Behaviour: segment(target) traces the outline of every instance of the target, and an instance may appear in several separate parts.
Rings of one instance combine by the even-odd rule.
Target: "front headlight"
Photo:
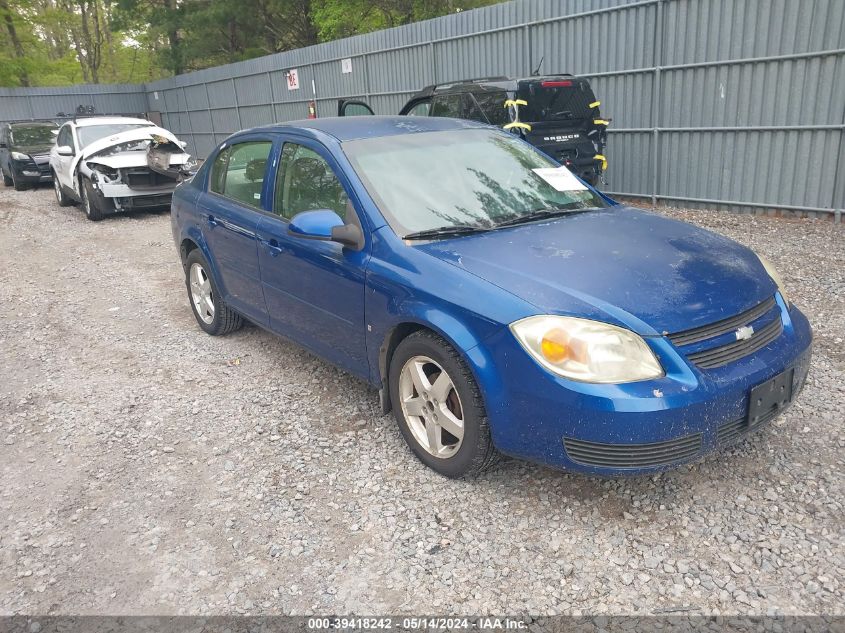
[[[573,317],[553,316],[533,316],[511,323],[510,328],[517,339],[531,356],[547,369],[556,374],[572,380],[594,383],[624,383],[652,379],[664,375],[663,369],[652,351],[640,336],[629,330],[601,322]]]
[[[10,153],[12,159],[20,161],[30,161],[31,159],[29,155],[19,152],[14,151]]]
[[[785,290],[783,282],[779,274],[772,264],[764,257],[758,254],[758,258],[768,274],[775,283],[784,301],[788,305],[791,303]]]

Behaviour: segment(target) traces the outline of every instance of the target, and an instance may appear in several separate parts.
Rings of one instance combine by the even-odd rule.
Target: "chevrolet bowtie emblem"
[[[752,326],[745,326],[738,328],[735,332],[735,336],[737,340],[746,340],[752,337],[754,330]]]

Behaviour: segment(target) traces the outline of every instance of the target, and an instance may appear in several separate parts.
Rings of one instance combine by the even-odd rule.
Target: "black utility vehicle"
[[[54,143],[59,126],[54,121],[26,121],[28,122],[6,123],[0,124],[0,168],[5,186],[12,186],[19,191],[42,182],[51,182],[52,178],[49,162],[49,153]]]
[[[399,114],[414,116],[437,116],[470,119],[503,127],[517,134],[564,165],[593,186],[599,182],[607,163],[604,154],[608,121],[601,117],[600,106],[587,80],[566,74],[512,79],[501,77],[492,77],[426,87],[411,97]],[[368,115],[374,112],[364,101],[346,100],[339,103],[338,116]]]

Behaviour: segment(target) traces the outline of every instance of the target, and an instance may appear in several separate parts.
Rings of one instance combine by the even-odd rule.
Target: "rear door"
[[[333,210],[348,223],[357,223],[363,228],[350,185],[328,150],[315,140],[290,137],[284,141],[275,184],[273,215],[264,215],[258,227],[259,257],[262,284],[267,303],[271,329],[300,342],[338,365],[364,378],[369,375],[365,336],[364,306],[365,270],[369,249],[368,244],[359,252],[335,242],[311,240],[290,235],[287,227],[295,215],[304,211],[323,209]]]
[[[576,78],[560,77],[521,81],[515,97],[528,103],[519,107],[519,120],[531,125],[532,129],[524,134],[525,139],[563,164],[584,168],[594,164],[597,151],[594,144],[587,134],[594,127],[593,120],[601,118],[594,93],[586,81]]]
[[[261,286],[258,257],[257,228],[263,210],[270,209],[268,199],[272,190],[272,179],[266,176],[272,169],[275,140],[273,136],[249,135],[237,139],[230,145],[224,146],[213,159],[207,188],[198,196],[197,203],[202,230],[215,265],[217,278],[226,302],[239,313],[262,325],[268,325],[267,310]]]

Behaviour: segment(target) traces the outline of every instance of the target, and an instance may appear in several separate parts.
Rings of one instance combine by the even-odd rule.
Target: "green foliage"
[[[69,85],[79,83],[140,83],[168,76],[400,25],[490,4],[498,0],[0,0],[0,86]]]

